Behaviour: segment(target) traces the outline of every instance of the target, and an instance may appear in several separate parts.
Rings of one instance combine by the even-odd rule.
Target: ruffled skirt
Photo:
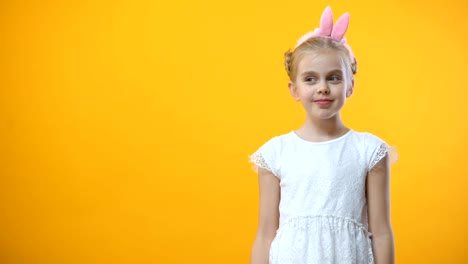
[[[371,238],[372,234],[360,223],[352,219],[334,216],[303,216],[290,219],[279,228],[275,237],[271,244],[269,260],[270,264],[361,264],[365,263],[370,264],[374,263]]]

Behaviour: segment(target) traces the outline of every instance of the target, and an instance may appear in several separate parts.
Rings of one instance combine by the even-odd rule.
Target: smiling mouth
[[[313,101],[316,103],[321,106],[325,106],[331,103],[333,101],[331,100],[321,99],[323,100],[319,100]]]

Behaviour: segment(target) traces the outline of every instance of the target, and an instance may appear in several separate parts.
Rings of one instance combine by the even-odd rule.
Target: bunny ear
[[[349,13],[347,12],[340,17],[335,24],[335,25],[331,33],[331,38],[339,41],[342,39],[346,32],[349,24],[350,16],[349,18]]]
[[[321,17],[320,24],[319,32],[321,36],[330,36],[332,32],[333,26],[333,15],[330,6],[327,6],[323,12]]]

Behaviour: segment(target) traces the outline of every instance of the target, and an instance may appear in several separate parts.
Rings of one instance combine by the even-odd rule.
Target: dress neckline
[[[307,144],[315,145],[328,144],[333,143],[337,141],[341,140],[345,138],[353,132],[353,129],[349,129],[347,132],[339,137],[332,139],[324,141],[309,141],[302,138],[293,130],[290,133],[295,139],[301,142],[303,142]]]

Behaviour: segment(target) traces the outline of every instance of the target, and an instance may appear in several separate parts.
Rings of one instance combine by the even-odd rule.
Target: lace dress
[[[323,142],[312,142],[303,140],[294,131],[271,139],[250,156],[250,160],[255,165],[271,171],[274,175],[280,179],[281,195],[279,209],[280,214],[279,227],[271,244],[269,259],[271,264],[306,264],[351,263],[355,264],[374,263],[372,247],[372,235],[368,230],[367,209],[365,187],[367,172],[392,149],[381,139],[369,133],[351,130],[339,138]],[[391,162],[395,161],[396,156],[391,155]]]

